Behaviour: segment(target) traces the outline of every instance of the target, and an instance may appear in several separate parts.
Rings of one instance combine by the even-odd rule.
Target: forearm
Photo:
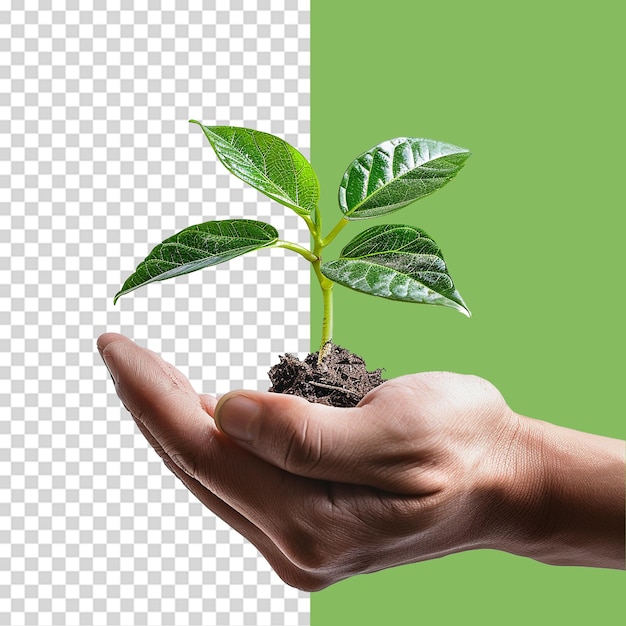
[[[511,551],[547,563],[557,565],[572,565],[624,569],[626,565],[625,549],[626,485],[626,442],[576,431],[524,417],[519,417],[524,433],[520,440],[518,453],[535,459],[531,463],[517,462],[522,468],[526,466],[531,475],[524,481],[528,489],[523,497],[530,504],[526,517],[521,516],[525,526],[518,534],[521,541],[513,542]]]

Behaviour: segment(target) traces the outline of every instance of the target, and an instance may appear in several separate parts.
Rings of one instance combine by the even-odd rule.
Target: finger
[[[159,443],[141,422],[136,421],[137,426],[147,440],[161,458],[166,466],[202,504],[248,540],[260,551],[274,570],[283,581],[290,585],[306,591],[317,591],[328,585],[330,581],[324,575],[305,571],[295,565],[261,529],[216,496],[199,482],[188,475],[177,465],[170,458]]]
[[[112,373],[118,395],[137,421],[142,424],[170,459],[186,473],[264,532],[297,566],[297,556],[307,552],[302,545],[302,528],[307,526],[309,517],[316,507],[327,503],[328,493],[325,484],[295,476],[247,452],[220,432],[184,376],[153,353],[138,346],[128,339],[110,336],[101,341],[102,354]]]
[[[204,409],[208,414],[212,416],[214,415],[215,407],[217,403],[217,399],[213,396],[208,394],[200,394],[200,401]]]
[[[288,584],[307,591],[320,590],[334,580],[326,575],[312,571],[307,571],[297,566],[266,532],[251,520],[183,470],[180,466],[180,447],[174,447],[179,462],[177,464],[166,447],[174,445],[174,440],[168,437],[165,443],[157,439],[145,423],[155,426],[154,416],[160,418],[162,411],[153,413],[141,404],[155,390],[168,396],[168,384],[173,386],[183,400],[180,404],[170,402],[184,415],[195,402],[191,396],[195,395],[188,381],[170,365],[161,360],[154,352],[140,348],[123,335],[105,334],[98,339],[98,348],[110,371],[121,399],[131,412],[139,429],[168,467],[203,504],[250,541],[257,547],[280,577]],[[207,395],[195,397],[202,408],[209,412],[214,409],[215,399]],[[138,375],[134,385],[128,379],[128,367]],[[244,483],[248,477],[245,466],[242,466]],[[220,483],[221,478],[216,476],[213,483]],[[253,489],[258,493],[260,485],[254,485]],[[227,465],[224,459],[219,459],[223,466]],[[221,490],[227,492],[228,488],[222,486]],[[175,409],[173,416],[180,416]],[[209,416],[205,416],[208,422],[212,422]],[[134,395],[135,387],[140,391]],[[252,498],[244,494],[253,504]],[[238,449],[239,454],[246,454]],[[262,463],[254,458],[255,463]]]
[[[142,348],[124,336],[111,333],[101,336],[98,341],[98,347],[115,383],[118,396],[137,421],[142,423],[160,443],[175,462],[177,456],[186,457],[195,452],[198,442],[211,439],[215,431],[209,411],[213,408],[207,396],[198,396],[187,379],[179,371],[150,350]]]
[[[221,397],[214,412],[217,427],[247,450],[275,465],[297,475],[338,482],[373,486],[391,491],[398,491],[401,485],[397,479],[397,467],[407,467],[413,450],[407,431],[387,422],[387,413],[391,412],[384,402],[371,402],[352,408],[337,408],[309,402],[299,397],[283,394],[249,391],[235,391]]]

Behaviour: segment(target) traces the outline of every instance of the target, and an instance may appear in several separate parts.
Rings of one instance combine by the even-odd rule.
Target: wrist
[[[495,519],[501,523],[495,547],[549,564],[605,567],[625,569],[625,533],[626,447],[625,442],[573,430],[514,414],[514,419],[517,423],[516,434],[508,456],[512,465],[496,479],[499,509]]]

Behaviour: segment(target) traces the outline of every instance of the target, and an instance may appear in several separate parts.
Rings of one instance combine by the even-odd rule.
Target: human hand
[[[556,459],[560,459],[551,426],[513,413],[494,386],[479,378],[448,373],[423,373],[391,380],[369,393],[355,409],[339,409],[310,403],[297,397],[251,391],[233,392],[216,401],[210,396],[196,394],[187,379],[153,352],[140,347],[121,335],[107,334],[99,338],[98,347],[112,375],[119,396],[156,452],[198,499],[257,546],[286,583],[307,590],[317,590],[350,576],[475,548],[496,548],[555,563],[564,561],[555,538],[564,536],[553,505]],[[571,557],[585,564],[623,567],[623,553],[617,557],[620,497],[614,481],[622,449],[604,438],[587,435],[600,451],[596,456],[613,478],[609,492],[616,504],[599,509],[613,539],[589,555],[589,541]],[[585,517],[585,537],[592,522]]]

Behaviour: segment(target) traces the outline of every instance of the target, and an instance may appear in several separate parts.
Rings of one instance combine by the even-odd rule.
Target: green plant
[[[366,293],[394,300],[441,305],[453,308],[469,316],[470,312],[450,277],[439,246],[422,230],[413,226],[398,224],[377,225],[360,233],[344,247],[338,260],[322,263],[323,251],[350,221],[375,218],[400,209],[434,192],[446,184],[459,172],[470,154],[467,150],[429,139],[398,138],[383,142],[360,155],[350,164],[343,176],[339,189],[339,203],[343,216],[325,237],[322,233],[322,220],[319,208],[319,186],[316,174],[305,156],[279,137],[252,129],[224,126],[208,127],[191,120],[200,126],[220,160],[229,171],[267,196],[294,211],[305,221],[312,237],[312,246],[309,250],[296,243],[281,240],[275,228],[267,223],[244,219],[232,219],[208,222],[188,227],[155,247],[125,282],[115,299],[146,284],[167,279],[220,263],[251,251],[269,247],[288,249],[301,255],[311,263],[323,294],[323,317],[319,360],[323,359],[333,335],[333,308],[332,291],[335,283]]]

